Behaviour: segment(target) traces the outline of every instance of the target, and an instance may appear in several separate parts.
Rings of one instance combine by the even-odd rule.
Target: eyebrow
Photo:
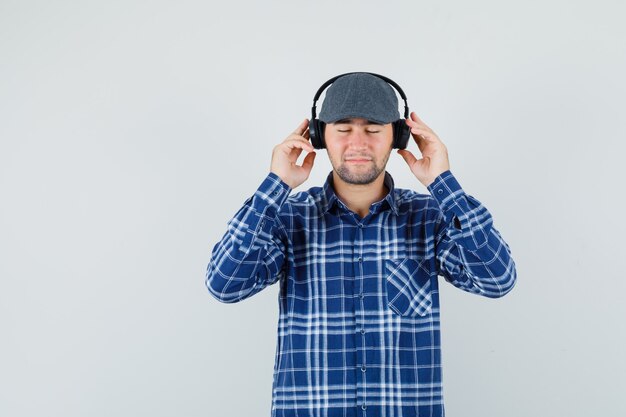
[[[334,124],[351,124],[353,120],[352,118],[344,118],[346,119],[341,119],[333,123]],[[366,124],[371,125],[376,125],[383,126],[383,124],[381,123],[369,120],[368,119]]]

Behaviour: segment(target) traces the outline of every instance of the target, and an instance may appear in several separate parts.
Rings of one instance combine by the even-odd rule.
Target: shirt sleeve
[[[439,175],[427,188],[440,208],[435,230],[435,254],[440,275],[453,285],[465,291],[493,298],[502,297],[514,287],[517,276],[515,264],[512,258],[510,248],[493,225],[493,219],[488,210],[475,198],[465,193],[451,171],[447,170]]]
[[[205,283],[211,295],[220,301],[226,303],[233,303],[249,297],[279,280],[284,273],[283,267],[286,251],[286,233],[278,216],[279,210],[286,200],[291,188],[273,173],[269,173],[252,197],[247,199],[235,215],[227,224],[227,229],[221,240],[214,247],[205,273]]]

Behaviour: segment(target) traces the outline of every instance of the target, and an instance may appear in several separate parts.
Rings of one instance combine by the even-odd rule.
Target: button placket
[[[364,283],[364,255],[363,251],[364,239],[364,226],[363,222],[355,217],[355,233],[353,243],[353,257],[355,276],[354,286],[355,306],[355,321],[357,330],[355,336],[355,345],[357,349],[356,362],[357,366],[355,367],[357,384],[357,404],[364,410],[367,393],[365,387],[367,341],[365,324]]]

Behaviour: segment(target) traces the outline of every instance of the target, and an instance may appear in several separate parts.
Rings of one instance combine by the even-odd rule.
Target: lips
[[[345,158],[346,162],[361,163],[369,162],[372,161],[372,158],[365,156],[353,156]]]

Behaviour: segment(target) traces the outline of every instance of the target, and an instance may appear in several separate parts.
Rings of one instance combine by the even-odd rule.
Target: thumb
[[[408,165],[411,166],[417,161],[416,157],[409,151],[402,149],[397,151],[397,153],[401,155]]]

